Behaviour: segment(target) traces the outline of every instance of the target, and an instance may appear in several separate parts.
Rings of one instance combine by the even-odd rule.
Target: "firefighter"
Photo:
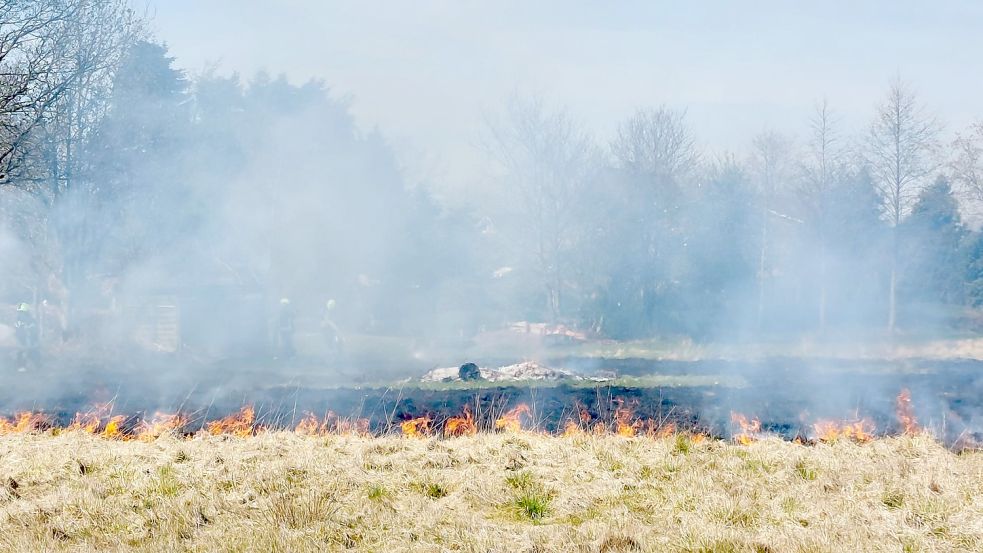
[[[334,299],[329,299],[325,305],[324,311],[320,325],[329,355],[336,357],[340,356],[343,351],[343,341],[341,337],[337,326],[333,319],[333,313],[337,304]]]
[[[21,302],[16,309],[17,315],[15,325],[15,332],[18,345],[17,357],[18,371],[22,372],[26,371],[29,364],[35,368],[40,365],[40,352],[39,331],[37,323],[31,311],[29,304]]]
[[[276,324],[276,344],[277,354],[276,358],[281,359],[292,359],[295,355],[295,351],[293,342],[295,327],[295,319],[293,310],[289,298],[283,297],[280,301],[280,306]]]

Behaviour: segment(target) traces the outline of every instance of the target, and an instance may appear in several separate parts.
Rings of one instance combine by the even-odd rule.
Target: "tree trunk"
[[[893,335],[896,329],[897,289],[898,255],[898,249],[899,235],[897,223],[892,230],[891,268],[889,288],[889,297],[888,332]]]
[[[763,323],[765,292],[765,275],[767,251],[768,229],[768,214],[767,210],[763,210],[761,241],[758,274],[758,295],[756,325],[759,331],[761,330]]]
[[[819,303],[819,318],[818,322],[820,335],[825,334],[826,326],[827,291],[826,276],[827,270],[826,263],[824,248],[822,249],[820,263],[820,280]]]
[[[560,319],[561,290],[560,288],[561,284],[559,276],[554,277],[556,278],[551,278],[547,287],[548,291],[548,299],[551,321],[551,323],[556,324]]]
[[[895,332],[896,322],[896,269],[893,265],[893,262],[890,277],[889,296],[888,332],[892,334]]]

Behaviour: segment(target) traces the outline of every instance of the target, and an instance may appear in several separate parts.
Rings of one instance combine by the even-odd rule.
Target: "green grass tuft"
[[[673,454],[680,454],[684,455],[689,453],[692,447],[692,443],[688,435],[682,434],[677,434],[675,437],[673,447]]]
[[[532,474],[527,471],[517,472],[506,477],[505,481],[508,486],[516,490],[522,491],[530,489],[534,486],[534,480]]]
[[[816,469],[811,467],[804,460],[798,460],[795,465],[795,472],[803,479],[808,481],[812,481],[816,480],[818,475]]]
[[[548,495],[544,493],[535,491],[528,491],[516,498],[515,505],[521,515],[533,521],[539,521],[548,515],[551,501]]]
[[[882,497],[882,503],[890,509],[899,509],[905,504],[905,495],[903,491],[899,490],[888,490]]]
[[[447,496],[449,492],[445,486],[435,482],[429,482],[422,484],[421,491],[425,497],[433,499],[439,499]]]
[[[388,497],[389,493],[385,486],[378,484],[374,484],[369,487],[367,494],[367,498],[373,501],[378,501],[384,499],[382,498]]]

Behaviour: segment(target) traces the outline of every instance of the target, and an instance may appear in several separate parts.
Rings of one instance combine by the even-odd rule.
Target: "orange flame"
[[[644,424],[645,431],[645,435],[652,438],[666,438],[676,433],[676,426],[673,422],[664,423],[651,419],[647,419]]]
[[[107,422],[101,433],[102,437],[113,439],[125,439],[129,436],[122,432],[121,425],[125,420],[127,418],[121,415],[117,415],[111,417]]]
[[[861,443],[870,442],[874,437],[874,424],[870,421],[866,419],[849,422],[840,422],[829,420],[821,420],[816,422],[813,426],[816,437],[819,441],[830,443],[842,439],[852,440]]]
[[[573,420],[567,420],[562,434],[567,437],[583,435],[585,433],[581,425]]]
[[[918,432],[919,428],[916,418],[915,418],[911,402],[911,392],[907,389],[902,389],[896,399],[896,412],[897,418],[903,430],[903,434],[910,435]]]
[[[415,437],[420,437],[429,434],[431,421],[429,417],[423,416],[404,421],[400,425],[401,432],[404,436]]]
[[[136,429],[136,438],[142,441],[152,441],[165,434],[170,432],[177,431],[186,425],[188,421],[186,416],[179,414],[172,414],[156,412],[150,421],[143,420]]]
[[[524,414],[527,418],[531,416],[531,412],[530,407],[524,403],[517,406],[506,413],[495,421],[495,426],[496,430],[501,430],[511,432],[517,432],[521,430],[521,423],[520,416]]]
[[[614,412],[615,430],[616,434],[625,437],[634,437],[642,423],[642,422],[634,417],[633,409],[624,405],[624,401],[619,398],[614,401],[618,404]]]
[[[592,421],[592,417],[587,408],[578,402],[576,402],[575,407],[577,411],[577,416],[579,420],[575,420],[572,418],[568,419],[565,425],[563,433],[564,436],[576,436],[586,434],[585,429],[590,428],[590,424]]]
[[[477,428],[474,422],[471,414],[469,410],[465,410],[462,417],[452,417],[447,420],[444,431],[446,436],[458,436],[473,435],[477,433]]]
[[[246,404],[238,413],[230,415],[218,420],[207,423],[208,433],[212,435],[229,434],[241,437],[249,436],[255,433],[255,413],[252,406]]]
[[[615,410],[616,432],[617,434],[624,437],[632,437],[636,435],[638,428],[641,424],[641,421],[636,420],[632,421],[633,413],[630,409],[620,407]]]
[[[348,435],[352,434],[359,435],[369,434],[370,421],[364,418],[354,419],[340,418],[333,412],[329,411],[322,420],[310,412],[306,412],[294,429],[295,434],[307,436],[325,436],[332,433]]]
[[[681,429],[667,420],[638,418],[633,409],[637,402],[614,398],[608,416],[595,419],[585,407],[578,403],[557,433],[568,436],[616,434],[625,437],[643,436],[659,439],[679,433],[697,443],[711,437],[694,429]],[[180,430],[188,424],[188,418],[180,414],[155,413],[149,421],[113,414],[113,401],[96,405],[89,412],[78,412],[64,429],[85,432],[109,439],[151,441],[166,433]],[[846,440],[862,443],[873,441],[875,428],[872,421],[857,414],[846,420],[817,420],[811,424],[811,431],[795,438],[794,443],[832,442]],[[298,435],[321,436],[332,434],[369,435],[371,430],[369,418],[342,418],[331,412],[322,419],[307,411],[293,429]],[[228,434],[238,436],[251,436],[267,428],[257,424],[255,411],[251,405],[245,405],[239,412],[205,423],[205,430],[211,435]],[[20,411],[9,418],[0,417],[0,435],[7,434],[40,431],[52,428],[53,419],[41,413]],[[731,411],[732,435],[734,442],[745,445],[762,438],[762,421]],[[495,420],[494,431],[521,432],[524,422],[527,426],[533,410],[527,403],[517,405]],[[910,390],[903,388],[896,398],[896,413],[900,428],[906,436],[920,431],[914,413]],[[442,434],[449,437],[475,435],[479,430],[471,409],[466,408],[461,415],[447,419]],[[423,416],[399,422],[402,435],[419,437],[438,433],[430,416]],[[809,415],[803,414],[799,421],[805,422]]]
[[[85,413],[77,412],[71,423],[67,426],[66,430],[80,430],[89,433],[96,433],[100,426],[102,419],[109,415],[112,410],[112,403],[97,404],[91,411]]]
[[[5,434],[30,432],[50,426],[49,418],[42,414],[26,411],[18,413],[10,419],[4,417],[0,417],[0,435]]]
[[[324,424],[320,421],[317,418],[313,413],[307,412],[297,424],[294,431],[299,435],[312,436],[319,436],[324,434],[325,432]]]
[[[734,433],[733,438],[736,442],[743,445],[747,445],[756,440],[761,430],[761,423],[759,419],[755,418],[749,419],[741,413],[731,412],[731,422],[739,426],[740,432]]]

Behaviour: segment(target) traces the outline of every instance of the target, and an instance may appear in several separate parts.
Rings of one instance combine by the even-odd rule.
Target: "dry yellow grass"
[[[684,436],[627,439],[615,436],[550,437],[533,434],[488,434],[454,439],[338,436],[313,438],[278,432],[247,438],[220,436],[183,440],[167,436],[150,443],[110,441],[75,431],[59,435],[13,435],[0,437],[0,549],[7,551],[327,551],[350,549],[368,551],[771,551],[983,551],[983,453],[952,454],[927,437],[884,438],[860,445],[847,442],[805,446],[770,439],[744,446],[712,441],[694,443]]]

